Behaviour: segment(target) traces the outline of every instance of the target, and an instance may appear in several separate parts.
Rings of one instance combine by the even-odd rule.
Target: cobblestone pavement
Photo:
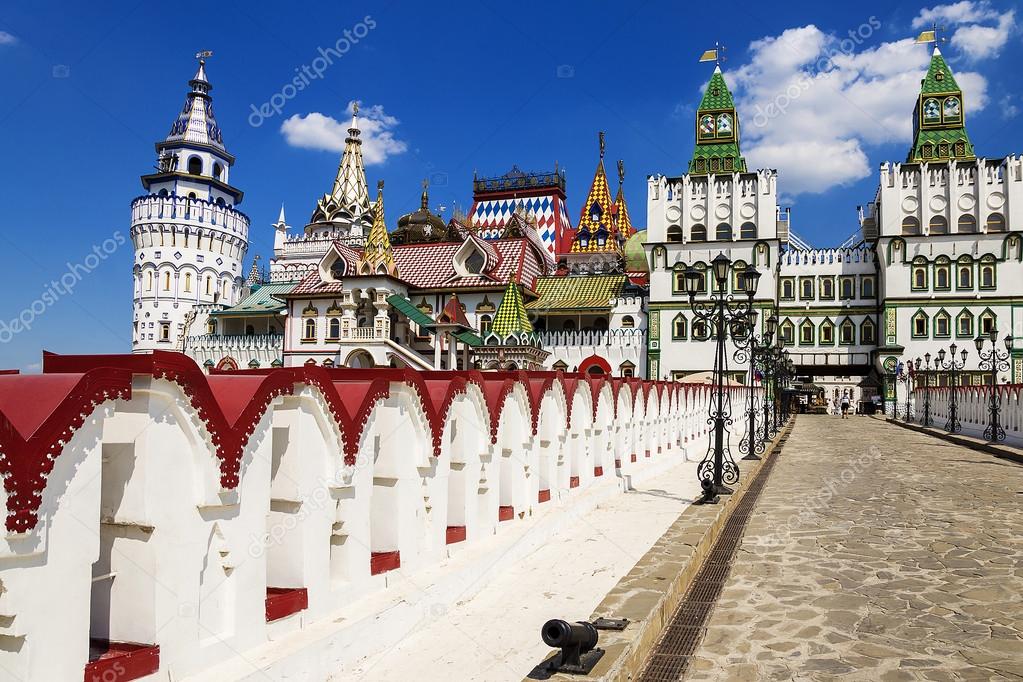
[[[1023,467],[867,417],[800,416],[755,508],[723,592],[707,624],[706,636],[691,663],[687,680],[1023,680]]]

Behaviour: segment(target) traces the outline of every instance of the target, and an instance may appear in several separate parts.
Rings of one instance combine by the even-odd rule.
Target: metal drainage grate
[[[641,678],[642,682],[678,682],[688,667],[690,657],[653,654],[649,657]]]
[[[677,656],[690,656],[694,654],[706,631],[704,627],[682,627],[673,625],[666,628],[657,646],[660,655]]]
[[[696,576],[645,662],[640,678],[641,682],[679,682],[683,677],[706,631],[705,625],[714,606],[720,596],[748,522],[767,479],[777,460],[777,456],[788,437],[787,433],[777,441],[774,454],[757,473],[749,485],[743,499],[733,511]]]

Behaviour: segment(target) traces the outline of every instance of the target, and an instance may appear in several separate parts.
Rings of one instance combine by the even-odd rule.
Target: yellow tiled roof
[[[605,309],[610,308],[611,300],[621,295],[627,277],[623,274],[607,274],[603,275],[541,277],[537,281],[536,291],[539,297],[525,305],[526,309],[532,311],[555,310]]]

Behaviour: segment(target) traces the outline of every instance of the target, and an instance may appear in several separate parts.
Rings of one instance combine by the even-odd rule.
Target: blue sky
[[[153,144],[166,135],[183,101],[198,49],[214,50],[208,65],[216,112],[228,149],[238,157],[231,180],[246,193],[241,207],[252,219],[250,254],[270,255],[273,222],[283,201],[296,229],[307,220],[317,196],[330,189],[351,101],[362,101],[370,185],[385,178],[389,224],[418,204],[422,178],[432,178],[431,204],[470,207],[472,172],[496,176],[512,166],[548,170],[556,161],[567,170],[570,215],[576,220],[597,160],[597,130],[606,130],[610,172],[619,157],[626,162],[626,193],[635,223],[645,225],[645,176],[681,173],[692,150],[693,111],[712,67],[696,59],[718,40],[728,47],[724,71],[738,101],[745,153],[751,165],[779,168],[779,192],[793,211],[793,229],[816,246],[836,245],[856,230],[855,207],[872,199],[878,163],[904,158],[909,142],[912,107],[930,52],[910,39],[934,20],[947,27],[943,48],[966,94],[967,125],[978,153],[990,157],[1023,152],[1023,101],[1017,64],[1023,61],[1016,6],[1009,3],[738,3],[732,11],[695,10],[692,3],[643,2],[513,3],[504,2],[279,4],[259,1],[174,5],[133,2],[87,3],[9,0],[0,7],[0,112],[5,144],[0,186],[3,306],[0,310],[0,366],[33,371],[43,348],[59,352],[118,352],[130,349],[131,248],[117,239],[128,234],[130,201],[142,192],[138,177],[155,163]],[[51,283],[69,271],[77,265],[73,292],[55,295]],[[319,67],[321,74],[296,93],[284,86]],[[340,42],[344,53],[327,64],[316,59]],[[270,101],[282,104],[266,119],[252,114]],[[4,333],[20,315],[30,329]]]

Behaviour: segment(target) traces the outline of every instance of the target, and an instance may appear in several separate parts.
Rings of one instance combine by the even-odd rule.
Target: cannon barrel
[[[590,622],[581,622],[571,623],[558,619],[553,619],[546,622],[541,631],[542,639],[548,646],[565,649],[578,647],[579,653],[585,653],[595,648],[598,640],[598,631]]]

